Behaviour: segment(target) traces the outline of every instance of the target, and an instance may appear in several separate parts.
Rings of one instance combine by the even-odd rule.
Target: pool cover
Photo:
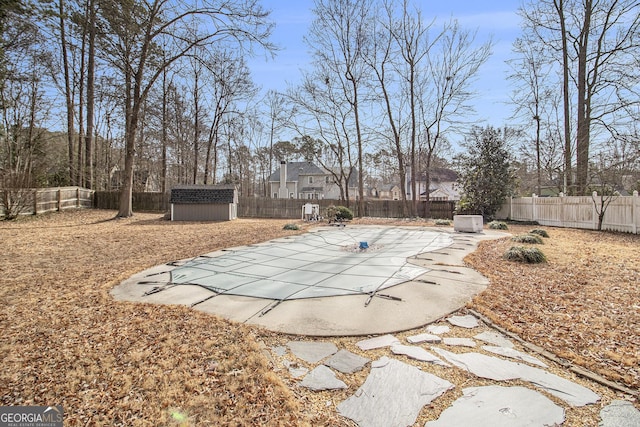
[[[415,279],[430,270],[409,263],[408,259],[421,253],[433,251],[452,245],[450,234],[417,227],[390,228],[374,227],[331,227],[297,236],[239,248],[230,249],[207,256],[200,256],[177,267],[171,271],[171,283],[178,285],[185,284],[202,286],[218,294],[235,295],[269,299],[281,301],[295,299],[362,294],[372,295],[383,289]]]

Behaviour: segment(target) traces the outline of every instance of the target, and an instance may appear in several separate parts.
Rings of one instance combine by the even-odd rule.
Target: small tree
[[[466,142],[467,153],[458,156],[456,160],[459,176],[458,181],[464,194],[459,207],[465,211],[481,214],[485,219],[491,219],[504,202],[506,198],[514,194],[516,187],[516,176],[511,164],[511,157],[507,146],[506,139],[510,131],[506,128],[502,133],[490,126],[483,129],[476,127],[472,130]]]
[[[617,141],[613,140],[605,144],[604,150],[597,154],[597,162],[591,165],[590,189],[592,190],[592,199],[594,208],[598,218],[597,230],[601,231],[606,212],[610,204],[620,196],[619,190],[624,190],[624,177],[629,175],[633,169],[633,165],[638,162],[638,153],[634,150],[624,144],[624,141]]]

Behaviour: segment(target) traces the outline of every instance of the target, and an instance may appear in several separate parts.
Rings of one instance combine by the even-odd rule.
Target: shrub
[[[542,229],[534,229],[530,231],[529,234],[538,235],[542,237],[547,238],[549,237],[549,235],[547,231]]]
[[[447,226],[451,225],[451,221],[447,219],[436,219],[435,221],[435,225],[440,226]]]
[[[282,228],[285,230],[298,230],[300,229],[298,225],[297,224],[289,223],[288,224],[284,224],[286,225]]]
[[[547,261],[545,256],[538,248],[532,247],[513,246],[508,250],[504,253],[504,258],[508,260],[513,261],[532,264],[535,263],[544,263]]]
[[[353,219],[353,212],[349,208],[342,206],[329,206],[327,210],[327,215],[330,222],[334,220],[336,221],[351,220]]]
[[[524,234],[522,235],[517,235],[512,237],[512,241],[519,242],[517,243],[536,244],[543,244],[542,238],[538,235],[534,234]]]
[[[499,221],[491,221],[488,225],[490,229],[503,230],[507,230],[508,228],[507,224],[505,222]]]

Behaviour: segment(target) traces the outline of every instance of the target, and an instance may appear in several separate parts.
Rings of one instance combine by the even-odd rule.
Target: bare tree
[[[87,51],[87,70],[86,79],[87,83],[86,104],[86,124],[85,147],[85,169],[84,186],[90,188],[94,188],[93,152],[94,138],[95,96],[95,88],[96,54],[95,50],[96,40],[96,7],[95,0],[86,0]]]
[[[446,25],[429,51],[426,69],[421,72],[418,89],[420,94],[418,106],[421,120],[422,138],[421,150],[424,151],[425,163],[424,173],[426,185],[426,217],[430,214],[429,190],[430,186],[432,161],[446,145],[446,134],[455,131],[461,131],[461,125],[467,125],[467,115],[473,110],[469,103],[474,95],[471,86],[475,79],[481,66],[485,63],[491,54],[492,40],[476,45],[475,41],[476,32],[461,29],[455,20]]]
[[[46,156],[46,143],[43,133],[43,124],[47,118],[49,106],[44,95],[45,76],[50,74],[51,60],[43,46],[44,41],[39,30],[29,18],[32,11],[13,5],[3,4],[0,8],[3,19],[0,36],[0,50],[2,57],[0,63],[0,158],[0,214],[8,219],[14,218],[32,205],[31,193],[29,189],[40,181],[46,181],[46,169],[49,165]]]
[[[637,0],[542,0],[526,4],[521,11],[525,22],[525,30],[530,32],[553,52],[562,52],[563,81],[565,96],[565,112],[568,108],[569,81],[574,82],[576,93],[576,192],[580,194],[587,192],[589,159],[592,133],[596,126],[605,128],[615,135],[617,128],[630,120],[626,112],[630,106],[640,103],[638,91],[639,75],[634,71],[640,51],[637,39],[640,32],[640,15],[638,11],[640,4]],[[569,121],[565,116],[565,128]],[[565,129],[565,138],[570,138]]]
[[[390,137],[392,141],[391,148],[397,162],[400,190],[403,203],[403,216],[410,214],[407,199],[406,179],[407,175],[404,148],[401,141],[402,121],[405,97],[392,96],[399,89],[395,84],[394,64],[396,63],[397,51],[394,47],[391,29],[395,26],[394,5],[388,2],[385,6],[385,15],[375,20],[371,31],[371,45],[370,52],[365,59],[366,63],[370,66],[375,77],[374,92],[379,92],[383,105],[385,120],[388,124]]]
[[[69,179],[70,183],[74,183],[76,178],[74,171],[74,141],[75,137],[74,106],[74,100],[72,80],[72,71],[69,59],[67,29],[68,24],[66,6],[66,0],[58,0],[58,6],[59,40],[61,49],[62,65],[64,76],[64,91],[66,107],[66,122],[69,160],[68,158]]]
[[[416,215],[419,198],[417,184],[418,176],[424,171],[428,191],[432,160],[442,148],[447,147],[446,134],[461,127],[471,109],[469,102],[473,95],[471,86],[480,67],[490,56],[491,40],[476,46],[475,33],[461,29],[455,20],[448,23],[435,32],[433,23],[424,24],[419,10],[412,10],[407,1],[403,1],[400,10],[394,2],[386,3],[385,12],[372,34],[373,44],[368,60],[375,76],[376,84],[388,122],[398,163],[402,193],[406,204],[406,163],[411,169],[411,215]],[[402,147],[401,141],[403,129],[408,129],[408,147]],[[428,216],[429,194],[426,190]],[[402,93],[400,97],[390,95],[397,92]]]
[[[350,103],[344,101],[343,93],[340,86],[331,84],[331,76],[317,69],[310,73],[306,73],[302,84],[298,87],[289,89],[287,96],[291,108],[297,110],[296,121],[289,124],[299,135],[298,146],[305,144],[305,153],[312,153],[319,164],[332,175],[333,181],[339,186],[340,194],[340,200],[349,208],[350,202],[349,182],[356,163],[357,153],[357,145],[353,137],[354,129],[352,107]]]
[[[599,152],[595,156],[596,160],[593,164],[591,170],[591,180],[592,199],[595,211],[598,217],[597,231],[601,231],[606,212],[611,203],[619,197],[621,191],[624,191],[625,182],[625,177],[630,175],[634,167],[640,160],[640,151],[635,147],[629,146],[628,142],[623,138],[609,140]]]
[[[409,116],[410,120],[409,127],[409,161],[411,173],[411,192],[412,196],[411,215],[416,217],[419,198],[416,185],[418,172],[418,158],[417,154],[418,148],[419,118],[418,106],[421,95],[418,88],[420,81],[419,75],[430,50],[438,36],[431,41],[429,31],[434,22],[425,25],[419,10],[410,10],[408,0],[403,0],[400,18],[389,26],[393,40],[395,41],[400,61],[396,62],[398,73],[404,84],[404,93],[409,103]],[[391,15],[395,12],[390,8],[387,14]]]
[[[509,62],[512,72],[508,77],[516,83],[516,88],[513,92],[511,99],[516,108],[514,116],[523,118],[528,125],[532,120],[535,124],[535,133],[534,142],[535,146],[536,180],[537,194],[541,195],[542,177],[542,128],[543,112],[548,106],[548,100],[551,96],[551,91],[547,88],[549,72],[549,61],[544,58],[540,51],[535,48],[535,44],[525,38],[519,38],[514,43],[514,51],[519,57]]]
[[[286,96],[273,90],[269,90],[264,100],[267,110],[266,112],[268,116],[268,128],[269,152],[268,169],[269,171],[273,170],[274,161],[273,154],[273,144],[278,135],[279,131],[283,129],[291,119],[294,112],[294,110],[287,111],[286,106]]]
[[[368,27],[372,10],[372,4],[370,0],[315,0],[313,13],[315,18],[310,28],[309,36],[305,38],[312,50],[316,66],[328,70],[327,83],[335,85],[344,101],[349,104],[355,130],[357,151],[357,165],[359,170],[358,187],[358,215],[364,215],[364,196],[363,171],[364,139],[362,125],[361,109],[367,69],[364,59],[367,54],[368,32]]]
[[[224,126],[229,123],[229,117],[240,114],[238,105],[248,100],[256,94],[256,88],[251,78],[250,72],[243,58],[228,50],[214,50],[200,57],[206,71],[207,79],[204,85],[205,97],[208,101],[208,116],[204,120],[209,122],[206,146],[204,177],[204,183],[207,184],[209,179],[214,183],[218,166],[218,149]]]
[[[206,0],[196,6],[182,1],[172,2],[165,0],[122,2],[115,0],[101,0],[99,4],[102,18],[105,25],[105,35],[102,39],[104,53],[113,67],[121,73],[125,86],[125,157],[124,180],[121,192],[118,216],[127,217],[132,215],[132,194],[137,131],[139,124],[141,109],[152,87],[162,74],[164,69],[199,46],[211,46],[225,42],[260,47],[270,51],[273,47],[268,40],[272,27],[267,21],[268,14],[256,0],[242,1],[228,1],[221,4]],[[163,56],[159,50],[162,45],[167,46],[167,54]]]

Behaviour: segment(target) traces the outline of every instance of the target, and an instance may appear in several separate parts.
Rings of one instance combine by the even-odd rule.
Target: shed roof
[[[187,186],[180,186],[172,188],[171,192],[170,203],[175,204],[228,204],[235,203],[236,187],[232,185],[191,185]]]

